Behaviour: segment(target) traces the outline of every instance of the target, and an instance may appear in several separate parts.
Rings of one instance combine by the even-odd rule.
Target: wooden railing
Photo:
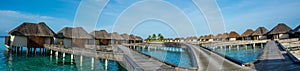
[[[85,48],[71,47],[66,47],[58,45],[54,45],[44,44],[45,48],[55,51],[66,53],[77,55],[79,55],[91,57],[96,57],[102,59],[116,60],[114,56],[114,53],[113,52],[109,52],[97,51],[94,49]]]
[[[127,56],[128,55],[123,54],[123,62],[125,65],[127,70],[130,71],[144,71],[143,68],[142,68],[138,65],[131,59]]]

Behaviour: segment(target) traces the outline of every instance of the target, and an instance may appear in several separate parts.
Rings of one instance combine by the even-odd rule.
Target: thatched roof
[[[94,31],[90,33],[94,38],[99,39],[109,39],[108,34],[106,31],[107,30],[100,30],[98,31]]]
[[[300,25],[298,26],[294,29],[293,28],[293,32],[300,32]]]
[[[202,38],[205,39],[213,39],[214,37],[214,35],[210,34],[211,35],[206,35]]]
[[[203,39],[204,36],[200,36],[199,38],[200,40]]]
[[[280,23],[272,29],[268,34],[272,35],[275,34],[284,34],[290,32],[292,29],[285,24],[284,23]]]
[[[213,38],[217,38],[218,39],[223,37],[223,34],[218,34]]]
[[[183,38],[175,38],[175,40],[181,40]]]
[[[197,39],[197,37],[196,36],[192,36],[190,37],[185,38],[189,40]]]
[[[235,38],[240,37],[240,35],[234,31],[232,31],[228,34],[227,38]]]
[[[124,34],[119,35],[126,40],[133,40],[131,39],[130,39],[128,34],[124,33]]]
[[[222,37],[223,39],[228,38],[226,37],[230,34],[226,33],[223,33]]]
[[[130,34],[129,37],[130,40],[135,40],[135,36],[132,34]]]
[[[57,33],[57,34],[59,38],[77,38],[88,39],[92,39],[92,37],[81,27],[75,27],[77,28],[70,27],[66,27],[64,28]]]
[[[33,23],[24,22],[24,23],[14,29],[9,32],[9,34],[13,35],[28,36],[35,36],[50,37],[54,37],[55,35],[55,33],[43,22],[37,23],[39,24]]]
[[[110,39],[120,40],[124,40],[125,39],[116,32],[112,32],[114,33],[109,33],[108,35]]]
[[[135,36],[136,40],[141,40],[143,39],[139,36]]]
[[[245,37],[251,36],[251,35],[254,31],[252,29],[248,29],[240,36]]]
[[[141,40],[143,39],[139,36],[136,36],[132,34],[130,34],[129,37],[130,40]]]
[[[264,27],[260,27],[256,29],[251,35],[253,36],[257,35],[261,36],[266,34],[270,31],[268,30]]]

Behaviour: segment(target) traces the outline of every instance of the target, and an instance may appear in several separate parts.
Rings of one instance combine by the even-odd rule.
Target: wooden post
[[[22,56],[23,48],[24,47],[20,47],[21,52],[20,52]]]
[[[71,64],[73,64],[73,58],[74,58],[73,54],[71,54]]]
[[[55,54],[56,57],[58,57],[58,51],[56,51]]]
[[[253,48],[255,48],[255,42],[253,45]]]
[[[80,59],[80,66],[82,66],[82,64],[83,56],[81,54]]]
[[[29,50],[28,49],[30,48],[26,47],[27,48],[26,51],[26,55],[28,55]]]
[[[105,70],[108,70],[108,61],[109,60],[105,59]]]
[[[94,67],[94,57],[92,57],[91,64],[91,68],[93,71]]]
[[[36,48],[34,48],[34,54],[36,54]]]
[[[38,48],[40,49],[40,53],[42,56],[42,48]]]
[[[16,56],[18,52],[18,47],[15,47],[16,51],[15,52]]]
[[[50,50],[50,54],[51,56],[53,52],[51,51],[53,50]]]
[[[65,58],[65,53],[63,51],[63,58]]]

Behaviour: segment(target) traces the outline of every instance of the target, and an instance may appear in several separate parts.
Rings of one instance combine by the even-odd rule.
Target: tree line
[[[149,35],[146,40],[146,41],[150,42],[157,41],[163,41],[164,40],[164,36],[162,35],[161,34],[160,32],[156,37],[156,34],[151,35],[153,36]]]

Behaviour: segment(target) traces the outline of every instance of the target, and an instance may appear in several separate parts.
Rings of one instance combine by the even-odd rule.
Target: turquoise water
[[[244,63],[250,62],[254,60],[258,57],[259,53],[262,48],[263,47],[259,46],[252,47],[252,45],[250,46],[248,45],[247,47],[243,46],[242,47],[240,46],[239,48],[235,47],[231,47],[231,48],[228,47],[224,48],[226,47],[220,48],[214,48],[216,49],[209,48],[212,50],[222,54],[226,54],[225,55],[238,60],[242,61]]]
[[[0,70],[3,71],[94,71],[92,70],[99,71],[104,71],[105,67],[105,60],[103,59],[95,59],[95,63],[93,68],[92,66],[91,59],[90,57],[83,57],[83,63],[81,67],[79,64],[79,57],[81,56],[75,56],[74,59],[73,64],[71,64],[71,59],[69,53],[68,55],[67,53],[65,58],[63,58],[61,52],[57,58],[53,55],[49,55],[45,54],[41,55],[42,54],[30,55],[26,55],[24,50],[23,55],[18,54],[18,55],[13,54],[9,55],[4,55],[6,48],[4,44],[4,38],[0,38],[1,39],[0,44],[1,45],[0,52]],[[118,64],[118,62],[114,61],[108,60],[108,71],[126,71],[126,69],[125,69]]]
[[[136,50],[140,52],[150,56],[161,60],[175,65],[185,67],[191,67],[191,65],[190,58],[188,54],[185,50],[180,48],[182,51],[167,50],[169,49],[167,48],[171,49],[176,48],[174,47],[157,47],[157,49],[149,49],[148,51],[148,48],[142,49],[143,48],[135,49]],[[161,48],[165,48],[167,49],[159,49]]]

